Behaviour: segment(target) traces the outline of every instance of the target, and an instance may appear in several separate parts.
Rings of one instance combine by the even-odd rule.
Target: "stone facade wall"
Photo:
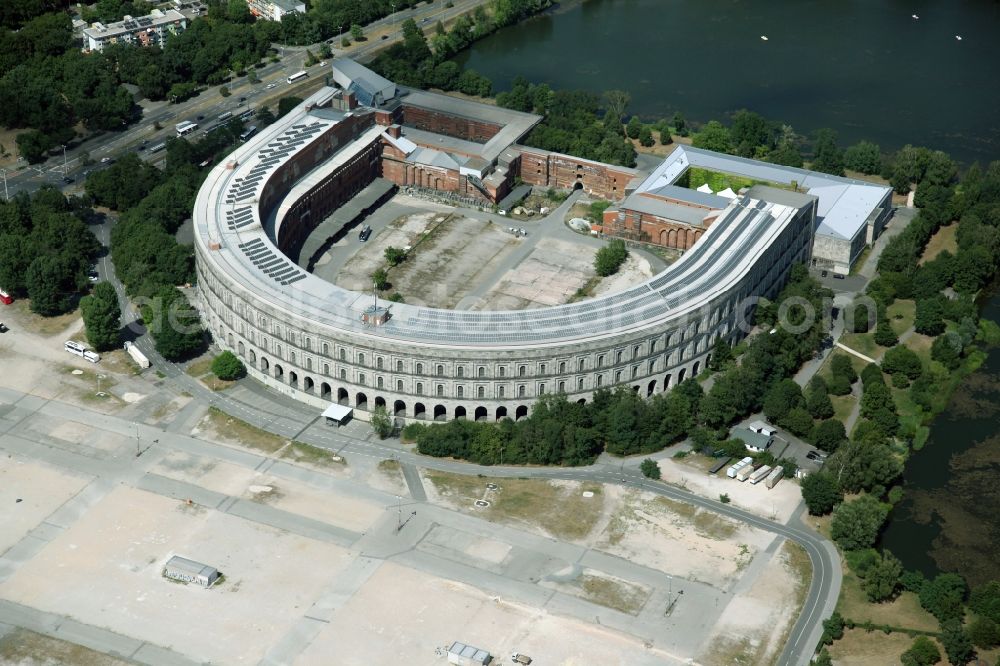
[[[789,225],[742,281],[694,316],[591,340],[516,349],[443,347],[381,338],[379,334],[328,328],[296,313],[293,303],[277,309],[222,271],[210,255],[214,251],[197,244],[199,304],[204,322],[221,347],[232,350],[246,362],[250,374],[273,388],[321,408],[333,400],[356,408],[362,420],[377,405],[385,405],[392,414],[409,419],[478,418],[488,420],[526,416],[534,399],[546,393],[563,392],[572,400],[590,400],[597,389],[625,385],[645,396],[664,391],[701,371],[709,359],[713,343],[720,336],[734,343],[744,334],[736,326],[745,314],[739,304],[748,296],[774,296],[784,284],[791,264],[808,260],[811,246],[808,219]]]

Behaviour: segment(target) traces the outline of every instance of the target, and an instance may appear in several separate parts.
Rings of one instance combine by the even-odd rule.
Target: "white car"
[[[275,83],[271,83],[266,86],[266,89],[272,89],[276,87],[276,85]]]

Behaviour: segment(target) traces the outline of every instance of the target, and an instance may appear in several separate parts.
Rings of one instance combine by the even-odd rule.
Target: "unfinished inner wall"
[[[526,183],[538,186],[568,189],[582,189],[589,194],[613,201],[617,201],[624,197],[627,185],[637,174],[637,170],[590,161],[567,155],[521,146],[516,146],[521,153],[519,176]]]
[[[402,124],[417,129],[480,143],[486,143],[496,135],[501,129],[499,125],[481,120],[434,111],[420,107],[403,104],[402,109]]]

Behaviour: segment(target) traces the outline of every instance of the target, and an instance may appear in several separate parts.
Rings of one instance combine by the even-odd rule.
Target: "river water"
[[[1000,160],[1000,70],[1000,4],[991,0],[875,0],[830,2],[825,0],[571,0],[552,12],[502,30],[472,46],[458,60],[491,78],[498,90],[507,89],[516,74],[560,89],[577,88],[600,92],[612,88],[627,90],[633,98],[628,111],[649,120],[681,112],[694,121],[719,119],[743,107],[792,125],[802,135],[821,127],[834,127],[845,146],[864,138],[877,142],[888,152],[908,143],[942,149],[963,162]]]
[[[941,570],[959,572],[974,586],[997,578],[1000,558],[1000,403],[1000,348],[993,348],[981,368],[963,381],[954,394],[947,409],[933,421],[930,437],[923,450],[912,454],[905,469],[904,498],[895,508],[881,543],[899,557],[907,569],[918,569],[930,576]],[[1000,323],[1000,292],[995,292],[982,311],[981,317]]]

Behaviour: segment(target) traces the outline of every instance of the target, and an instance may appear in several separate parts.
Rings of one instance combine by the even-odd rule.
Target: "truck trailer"
[[[769,489],[773,488],[780,480],[783,476],[784,471],[783,467],[778,466],[772,470],[765,480],[765,486]]]
[[[755,470],[752,465],[748,464],[739,470],[736,475],[736,479],[741,482],[748,480]]]
[[[765,479],[772,469],[769,465],[763,465],[757,469],[750,475],[749,480],[751,484],[755,485],[761,481]]]
[[[143,369],[149,368],[151,364],[147,357],[143,354],[135,344],[127,340],[124,344],[124,348],[136,363]]]

